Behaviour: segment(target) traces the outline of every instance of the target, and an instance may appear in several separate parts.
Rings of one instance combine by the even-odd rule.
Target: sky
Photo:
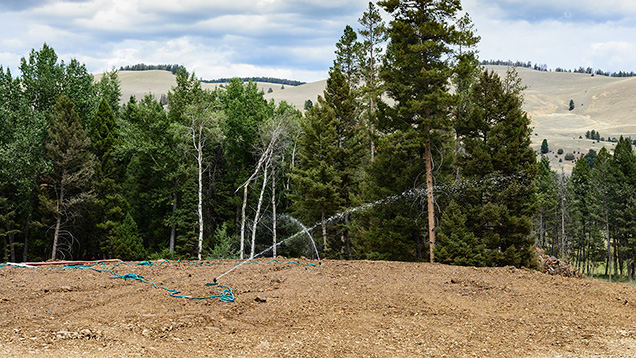
[[[358,20],[368,6],[368,0],[179,0],[1,0],[0,5],[0,65],[17,74],[21,58],[27,58],[32,49],[39,50],[45,42],[66,62],[74,58],[85,64],[90,73],[98,73],[122,66],[140,63],[151,64],[181,64],[201,78],[268,76],[309,82],[325,79],[334,58],[335,45],[341,36],[346,25],[359,29]],[[481,40],[478,46],[480,60],[499,59],[546,64],[550,69],[588,67],[607,71],[636,71],[636,0],[462,0],[463,9],[470,15]]]

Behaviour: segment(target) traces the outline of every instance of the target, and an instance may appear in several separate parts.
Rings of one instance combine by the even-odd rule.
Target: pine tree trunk
[[[7,227],[8,236],[7,234],[9,249],[10,247],[10,256],[11,262],[16,262],[15,241],[15,234],[10,224]]]
[[[351,244],[351,239],[349,229],[349,214],[347,213],[344,218],[346,227],[345,230],[345,241],[346,245],[347,257],[349,260],[353,260]]]
[[[426,182],[427,194],[428,225],[429,227],[429,243],[430,263],[434,262],[435,233],[435,223],[434,200],[433,191],[432,160],[430,136],[430,128],[427,127],[426,130],[429,137],[426,139],[425,148]]]
[[[22,260],[23,262],[27,262],[28,250],[28,239],[30,234],[31,218],[31,214],[28,214],[25,226],[24,237],[23,257]]]
[[[608,212],[608,208],[606,206],[605,211],[605,226],[606,230],[607,252],[607,256],[606,275],[609,275],[609,282],[612,282],[612,265],[611,244],[609,226]]]
[[[561,203],[561,252],[562,258],[566,260],[567,261],[566,243],[565,222],[565,198],[562,198]]]
[[[277,223],[276,202],[276,183],[275,179],[276,177],[275,168],[275,164],[272,167],[272,233],[273,239],[272,254],[274,258],[277,256]]]

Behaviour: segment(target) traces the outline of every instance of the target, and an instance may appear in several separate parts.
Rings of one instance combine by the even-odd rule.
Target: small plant
[[[557,151],[558,156],[559,155],[562,155],[564,152],[565,151],[561,148],[560,147]]]
[[[574,160],[575,159],[575,155],[572,153],[569,153],[565,154],[565,160],[570,161]]]
[[[152,261],[163,260],[177,260],[178,256],[175,252],[171,252],[168,248],[166,248],[161,251],[153,253],[148,256],[148,259]]]
[[[236,235],[229,235],[227,231],[227,223],[223,223],[221,227],[217,227],[215,231],[214,238],[214,249],[212,249],[206,257],[206,260],[225,259],[234,259],[238,258],[238,253],[236,249],[232,247],[232,243],[237,241],[236,239]]]

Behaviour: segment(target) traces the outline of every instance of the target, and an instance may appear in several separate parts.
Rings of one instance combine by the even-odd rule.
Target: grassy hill
[[[614,147],[614,143],[593,141],[585,138],[586,131],[596,130],[604,138],[630,136],[636,139],[636,103],[633,99],[636,95],[636,78],[612,78],[603,76],[573,73],[542,72],[520,67],[518,71],[526,87],[524,107],[532,118],[534,130],[533,137],[533,146],[538,152],[543,139],[547,139],[551,151],[548,155],[551,160],[553,169],[570,172],[574,164],[564,159],[565,153],[573,153],[577,156],[587,153],[589,149],[598,150],[604,146],[610,149]],[[141,98],[145,93],[152,93],[158,98],[176,84],[174,75],[167,71],[119,71],[123,100],[127,100],[131,95]],[[315,103],[318,95],[321,95],[326,85],[326,80],[296,86],[286,86],[283,90],[280,84],[258,83],[258,87],[265,92],[265,98],[278,102],[284,100],[302,110],[307,99]],[[485,66],[503,76],[507,70],[505,66]],[[203,88],[216,88],[219,84],[204,84]],[[570,99],[576,104],[574,110],[569,110]],[[563,149],[564,154],[557,156],[557,149]]]

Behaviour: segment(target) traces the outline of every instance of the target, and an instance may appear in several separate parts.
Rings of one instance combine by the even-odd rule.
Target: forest
[[[176,85],[170,90],[166,106],[152,95],[122,100],[117,70],[108,71],[98,82],[75,58],[65,63],[47,43],[21,60],[18,77],[0,66],[0,262],[118,258],[123,260],[253,258],[259,255],[341,259],[426,261],[457,265],[539,267],[537,249],[576,264],[582,272],[592,274],[602,267],[607,275],[632,277],[636,261],[636,159],[630,142],[621,137],[613,153],[603,148],[593,160],[579,158],[570,176],[552,171],[547,160],[531,149],[531,120],[522,108],[524,88],[513,67],[504,78],[481,68],[475,48],[479,40],[468,15],[461,15],[459,2],[426,2],[425,6],[394,0],[369,3],[356,28],[346,26],[337,48],[325,91],[305,114],[284,102],[266,101],[254,83],[234,78],[224,88],[202,89],[200,80],[182,66],[176,66]],[[392,16],[387,25],[379,14],[379,6]]]

